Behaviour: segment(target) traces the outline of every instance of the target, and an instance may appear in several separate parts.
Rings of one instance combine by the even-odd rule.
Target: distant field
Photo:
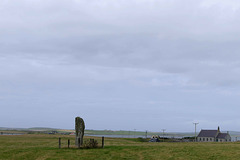
[[[150,132],[148,131],[146,135],[146,131],[133,131],[119,130],[115,131],[111,130],[90,130],[86,129],[85,132],[86,135],[97,135],[95,136],[102,135],[106,135],[104,136],[110,135],[114,135],[118,137],[132,138],[135,137],[145,137],[147,134],[147,137],[151,137],[153,135],[158,135],[163,136],[163,133],[161,132]],[[62,134],[69,134],[73,132],[75,132],[75,130],[67,129],[46,128],[41,127],[29,128],[6,128],[0,127],[0,134],[3,133],[24,133],[33,134],[38,133],[36,134],[46,133],[44,134],[49,133],[55,131]],[[169,132],[167,133],[165,132],[164,136],[171,137],[189,137],[194,136],[194,133],[192,132]]]
[[[40,127],[28,128],[8,128],[0,127],[0,136],[3,132],[3,134],[9,133],[20,134],[28,133],[26,134],[40,134],[42,133],[47,134],[52,133],[57,131],[57,133],[62,134],[69,134],[75,132],[75,130],[67,129],[47,128]],[[134,138],[141,137],[145,137],[146,135],[146,131],[133,131],[119,130],[115,131],[111,130],[92,130],[86,129],[85,131],[85,135],[96,136],[101,136],[103,135],[107,137]],[[172,138],[173,137],[177,138],[186,137],[192,137],[196,134],[193,132],[165,132],[164,135],[164,137]],[[229,132],[232,138],[232,141],[236,141],[236,136],[238,141],[240,141],[240,132],[238,131],[231,131]],[[158,135],[162,137],[164,133],[160,132],[149,132],[148,130],[147,135],[147,137],[151,137],[153,135]],[[227,131],[222,131],[225,132]]]
[[[155,159],[168,159],[172,160],[176,159],[180,159],[184,160],[189,159],[210,159],[214,160],[239,159],[240,155],[240,142],[224,143],[166,143],[158,143],[140,142],[136,139],[132,139],[110,138],[105,139],[105,149],[78,149],[74,148],[68,149],[67,146],[67,139],[71,139],[72,144],[74,141],[74,136],[50,135],[38,134],[26,134],[24,135],[12,136],[0,135],[0,159],[3,160],[12,159],[16,160],[20,159],[24,159],[35,160],[33,159],[41,160],[50,159],[48,160],[71,159],[78,159],[85,160],[89,159],[93,160],[120,159],[134,159],[138,160],[144,159],[148,160]],[[58,137],[60,136],[62,137],[62,145],[63,149],[58,149]],[[93,137],[100,142],[100,138]],[[86,139],[91,137],[85,137]]]
[[[146,132],[140,131],[119,131],[103,130],[86,130],[86,134],[93,135],[116,135],[135,136],[137,138],[138,136],[145,137],[146,133]],[[194,136],[194,133],[165,133],[165,136],[172,137],[179,137],[190,136]],[[147,134],[148,138],[149,137],[153,135],[158,135],[162,136],[162,132],[147,132]]]

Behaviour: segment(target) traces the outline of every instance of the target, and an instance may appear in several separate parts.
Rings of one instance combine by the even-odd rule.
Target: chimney
[[[218,125],[218,132],[220,132],[220,127]]]

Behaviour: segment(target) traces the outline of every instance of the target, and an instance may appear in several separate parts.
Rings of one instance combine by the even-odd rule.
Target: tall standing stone
[[[83,143],[83,138],[84,134],[85,126],[83,119],[79,117],[76,117],[75,120],[75,129],[76,137],[75,142],[76,146],[81,146]],[[78,140],[79,139],[81,140]]]

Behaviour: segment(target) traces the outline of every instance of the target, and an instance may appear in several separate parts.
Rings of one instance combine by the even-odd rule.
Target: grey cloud
[[[223,122],[219,116],[213,121],[211,114],[200,113],[201,107],[215,109],[217,105],[224,107],[222,99],[226,98],[227,103],[231,104],[231,109],[236,109],[239,84],[239,37],[240,33],[239,26],[240,3],[235,0],[212,1],[202,0],[196,1],[186,0],[180,1],[170,0],[153,1],[141,0],[123,1],[90,0],[30,1],[26,0],[20,1],[0,1],[0,89],[1,105],[16,109],[20,106],[28,108],[36,116],[39,110],[42,115],[51,116],[43,109],[52,106],[51,114],[58,105],[61,113],[68,112],[68,118],[74,115],[65,109],[65,105],[74,110],[76,109],[83,113],[93,127],[97,127],[91,119],[97,114],[88,116],[88,112],[92,109],[99,111],[101,107],[105,108],[104,114],[117,123],[120,118],[118,112],[124,113],[129,121],[136,111],[135,118],[139,120],[149,110],[143,110],[151,105],[150,109],[155,109],[156,113],[163,111],[166,115],[171,114],[175,109],[179,110],[179,114],[174,114],[173,120],[177,120],[183,123],[178,125],[189,130],[189,128],[183,126],[196,117],[205,125],[204,116],[215,124],[219,121]],[[165,116],[159,118],[157,113],[152,119],[159,120],[162,126],[169,117]],[[198,111],[199,115],[185,117],[185,110],[188,110],[188,115],[192,113],[192,109]],[[126,128],[131,128],[133,124],[142,127],[135,122],[129,124]],[[145,103],[155,101],[172,103]],[[191,108],[196,103],[202,105],[195,108]],[[147,121],[150,125],[152,120],[151,115]],[[26,122],[28,118],[22,118],[22,122]],[[105,126],[110,128],[112,123]],[[232,115],[232,112],[224,110],[228,113]],[[51,124],[56,124],[53,119]],[[117,109],[111,111],[111,107]],[[101,122],[107,122],[106,118]],[[225,123],[231,123],[231,119]],[[169,125],[173,130],[174,126]]]

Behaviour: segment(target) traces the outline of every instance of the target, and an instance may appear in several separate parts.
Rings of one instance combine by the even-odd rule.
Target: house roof
[[[223,139],[229,134],[227,133],[219,133],[217,137],[218,138],[222,138]]]
[[[199,134],[198,133],[198,137],[215,137],[217,135],[218,131],[219,130],[201,130]]]

